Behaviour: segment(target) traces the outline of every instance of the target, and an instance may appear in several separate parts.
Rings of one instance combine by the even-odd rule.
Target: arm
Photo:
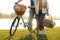
[[[49,15],[48,10],[48,8],[46,14]]]
[[[46,4],[46,8],[47,10],[46,14],[49,15],[48,11],[49,13],[49,7],[48,2]]]
[[[35,9],[35,6],[28,6],[28,8]]]
[[[17,0],[19,1],[15,2],[15,4],[17,4],[23,0]]]

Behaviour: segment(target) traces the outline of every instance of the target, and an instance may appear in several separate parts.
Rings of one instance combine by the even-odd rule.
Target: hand
[[[28,6],[28,8],[30,8],[34,9],[36,7],[34,6]]]
[[[28,8],[32,8],[32,6],[28,6]]]
[[[31,8],[29,5],[28,8]]]
[[[19,1],[15,2],[15,4],[17,4],[23,0],[17,0]]]
[[[19,2],[21,1],[23,0],[19,0]]]
[[[50,15],[48,14],[50,13],[46,12],[47,15]]]
[[[15,2],[15,4],[18,4],[18,2]]]

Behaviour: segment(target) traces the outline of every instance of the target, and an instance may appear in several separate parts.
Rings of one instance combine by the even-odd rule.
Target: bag
[[[52,20],[52,16],[50,15],[49,14],[50,18],[51,19],[47,19],[45,18],[43,22],[43,25],[48,28],[53,28],[55,26],[55,22]],[[46,17],[46,16],[45,15],[45,17]],[[49,18],[49,17],[48,16],[48,18]]]
[[[16,14],[21,16],[25,13],[26,9],[26,6],[22,4],[16,4],[15,3],[14,8]]]
[[[43,23],[44,26],[48,28],[53,28],[55,26],[55,22],[54,22],[51,20],[49,20],[45,19]]]

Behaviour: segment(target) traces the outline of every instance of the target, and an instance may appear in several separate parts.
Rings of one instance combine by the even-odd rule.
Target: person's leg
[[[39,15],[40,14],[36,15],[36,28],[35,27],[34,31],[37,30],[37,33],[39,33],[38,29],[39,19]]]
[[[38,27],[37,30],[38,28],[40,35],[41,33],[41,31],[44,30],[43,21],[45,14],[45,12],[43,15],[42,11],[39,11],[39,14],[37,16],[37,23],[38,21],[37,26]]]
[[[29,35],[33,34],[32,33],[32,22],[34,15],[34,11],[32,10],[30,10],[29,22],[29,28],[28,26]]]
[[[39,18],[39,30],[43,30],[44,29],[43,22],[43,21],[45,14],[41,14]]]
[[[43,21],[45,14],[41,14],[39,20],[40,18],[39,23],[39,29],[40,33],[39,31],[40,34],[45,34],[44,30]]]

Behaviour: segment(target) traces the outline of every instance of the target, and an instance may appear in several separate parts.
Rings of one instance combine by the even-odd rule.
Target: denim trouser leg
[[[35,11],[31,9],[30,10],[29,21],[29,25],[28,30],[31,31],[32,31],[32,21],[34,17]]]
[[[40,30],[44,29],[43,22],[43,18],[44,20],[45,12],[44,14],[42,13],[38,15],[37,14],[37,19],[38,25],[37,23],[38,30]]]

